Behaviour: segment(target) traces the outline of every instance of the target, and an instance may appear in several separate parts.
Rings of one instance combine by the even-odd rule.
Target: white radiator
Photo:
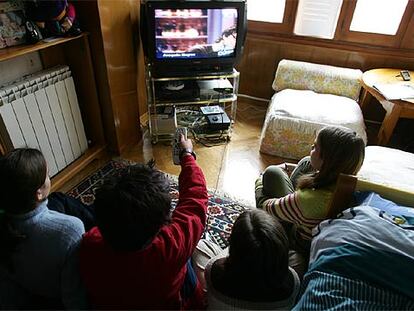
[[[6,128],[14,148],[27,147],[40,149],[48,162],[49,172],[51,176],[55,175],[84,153],[88,147],[87,141],[79,107],[74,82],[68,66],[59,66],[31,75],[0,88],[0,116]]]

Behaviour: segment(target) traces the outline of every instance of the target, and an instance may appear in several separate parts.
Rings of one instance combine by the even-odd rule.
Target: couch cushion
[[[347,97],[357,101],[359,97],[361,87],[360,82],[362,75],[362,71],[358,69],[354,69],[317,64],[305,62],[287,60],[283,60],[279,62],[272,86],[275,91],[279,91],[285,89],[312,90],[318,93],[333,94]]]
[[[363,118],[359,105],[353,100],[346,97],[329,94],[320,94],[307,90],[298,90],[286,89],[275,94],[272,99],[274,105],[271,113],[275,115],[291,118],[301,119],[310,122],[320,123],[334,125],[341,125],[352,129],[358,133],[365,133],[365,129],[363,124],[359,124]],[[365,135],[361,135],[364,139],[366,141]]]
[[[414,154],[391,148],[379,146],[368,146],[366,149],[366,153],[364,163],[358,175],[358,179],[366,180],[371,182],[414,193]]]
[[[312,91],[287,89],[279,92],[273,96],[267,112],[265,122],[262,130],[260,151],[269,154],[292,159],[299,159],[304,156],[309,154],[310,148],[315,138],[317,131],[327,125],[343,126],[351,129],[358,133],[366,143],[366,138],[365,127],[362,114],[358,104],[354,101],[346,97],[328,94],[318,94]]]

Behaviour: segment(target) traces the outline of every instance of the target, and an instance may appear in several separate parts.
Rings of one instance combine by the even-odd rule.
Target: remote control
[[[180,127],[182,128],[177,128],[175,134],[173,142],[172,150],[173,162],[176,165],[180,165],[180,154],[181,150],[180,145],[180,135],[183,134],[184,138],[187,139],[187,128],[185,127]]]
[[[410,74],[408,70],[403,70],[399,72],[401,73],[400,74],[404,81],[410,81]]]

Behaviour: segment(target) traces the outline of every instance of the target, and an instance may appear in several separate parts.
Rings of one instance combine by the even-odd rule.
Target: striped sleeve
[[[260,208],[279,219],[287,222],[299,224],[303,222],[304,219],[299,209],[297,198],[297,193],[290,194],[284,197],[280,198],[271,198],[267,197],[263,194],[263,190],[262,179],[260,178],[256,180],[255,188],[256,200],[256,204],[257,208]]]
[[[301,212],[298,206],[297,198],[297,194],[296,192],[281,198],[266,199],[263,203],[262,208],[270,214],[281,220],[292,223],[299,224],[303,224],[303,217],[301,217]]]
[[[321,217],[316,213],[309,213],[304,213],[303,209],[304,207],[298,191],[280,198],[274,198],[266,197],[263,193],[263,188],[261,178],[256,181],[256,206],[266,211],[280,220],[298,225],[302,229],[302,233],[306,235],[307,239],[311,239],[312,228],[316,226],[325,217]],[[316,201],[316,198],[312,197],[310,201]],[[317,211],[313,207],[312,210]]]

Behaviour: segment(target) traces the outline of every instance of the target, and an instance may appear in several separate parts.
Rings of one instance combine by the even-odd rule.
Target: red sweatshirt
[[[80,258],[81,275],[86,286],[92,308],[119,309],[183,309],[183,303],[180,297],[180,292],[186,273],[186,262],[191,256],[201,236],[205,226],[208,197],[205,179],[203,173],[192,156],[188,155],[182,158],[182,169],[179,179],[179,200],[176,208],[172,215],[172,222],[162,227],[160,231],[149,246],[144,249],[133,252],[123,252],[115,251],[105,243],[97,226],[85,234],[81,245]],[[201,297],[201,287],[197,285],[196,296]]]

